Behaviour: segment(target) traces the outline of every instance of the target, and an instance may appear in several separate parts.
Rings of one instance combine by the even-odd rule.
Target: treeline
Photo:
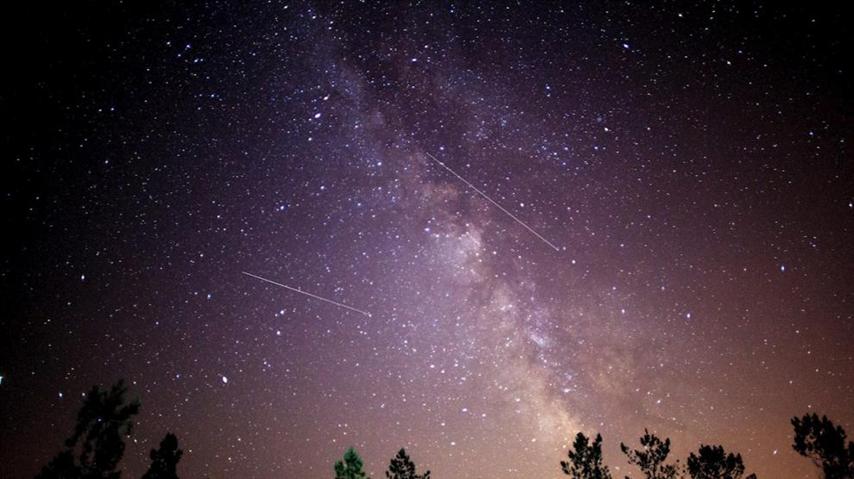
[[[406,452],[405,449],[401,449],[391,461],[385,475],[387,479],[430,479],[430,472],[429,470],[422,475],[417,474],[415,465]],[[346,451],[342,460],[335,463],[334,467],[335,479],[370,479],[363,469],[363,461],[354,448],[351,447]]]
[[[122,472],[117,468],[125,450],[124,439],[132,433],[133,425],[133,417],[139,413],[140,404],[137,400],[127,401],[127,388],[122,380],[106,391],[95,386],[85,395],[82,406],[77,415],[77,421],[72,435],[65,441],[63,450],[56,455],[42,470],[35,479],[120,479]],[[160,444],[160,448],[150,451],[151,465],[141,479],[177,479],[177,465],[183,453],[178,447],[177,436],[168,432]]]
[[[62,450],[43,468],[35,479],[120,479],[122,471],[117,468],[125,451],[124,439],[132,433],[134,416],[139,413],[140,405],[137,400],[127,401],[127,388],[122,380],[107,390],[95,386],[85,395],[73,432],[65,442]],[[669,438],[662,439],[646,430],[640,438],[640,448],[635,449],[621,443],[620,448],[629,464],[638,468],[645,479],[756,479],[755,473],[745,476],[745,467],[741,454],[725,451],[721,445],[701,445],[697,451],[690,453],[684,464],[670,459],[671,443]],[[792,418],[794,433],[793,450],[811,460],[820,471],[822,479],[854,479],[854,443],[847,440],[846,432],[826,417],[813,414]],[[579,432],[564,461],[560,461],[560,469],[573,479],[613,479],[609,467],[604,464],[601,434],[592,439]],[[158,449],[150,450],[151,464],[141,479],[178,479],[177,467],[182,455],[176,435],[167,432]],[[391,460],[385,473],[386,479],[430,479],[430,471],[418,475],[415,464],[402,448]],[[335,479],[370,479],[364,470],[363,460],[352,447],[334,465]]]
[[[701,445],[697,454],[691,452],[684,467],[679,461],[668,463],[671,445],[670,438],[661,439],[645,430],[644,434],[640,439],[641,449],[632,449],[621,442],[620,448],[627,458],[628,463],[639,468],[644,478],[651,479],[675,479],[688,476],[692,479],[742,479],[745,471],[744,465],[740,454],[727,453],[722,446]],[[592,442],[582,432],[578,434],[568,454],[568,461],[561,461],[561,467],[564,473],[575,479],[612,479],[608,465],[604,465],[602,451],[602,437],[598,434]],[[755,473],[743,479],[756,479]]]
[[[696,453],[690,453],[685,463],[669,462],[671,443],[669,438],[662,439],[646,430],[640,440],[640,449],[633,449],[621,442],[620,449],[630,465],[637,467],[645,479],[676,479],[680,478],[701,479],[756,479],[755,473],[745,477],[745,467],[741,454],[728,452],[720,445],[701,445]],[[854,479],[854,443],[847,440],[846,432],[841,426],[837,426],[825,416],[819,417],[816,413],[790,419],[794,430],[794,442],[792,446],[797,453],[809,459],[819,468],[823,479]],[[582,433],[578,433],[568,455],[568,461],[560,461],[562,471],[574,479],[613,479],[608,466],[604,465],[602,450],[602,437],[598,433],[592,442]]]

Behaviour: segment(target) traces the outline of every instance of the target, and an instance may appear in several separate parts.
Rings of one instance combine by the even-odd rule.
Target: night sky
[[[851,17],[827,3],[805,1],[799,9],[759,2],[584,2],[558,7],[535,4],[216,2],[67,2],[8,8],[2,18],[3,67],[0,118],[3,253],[0,270],[3,298],[0,332],[0,477],[32,478],[70,435],[83,391],[126,378],[143,408],[125,456],[126,478],[145,471],[148,451],[170,430],[187,450],[178,470],[184,478],[328,478],[346,447],[355,446],[376,478],[401,446],[437,478],[560,478],[560,463],[575,432],[601,433],[614,476],[638,475],[618,450],[620,441],[635,445],[644,427],[673,439],[677,459],[710,442],[742,453],[748,470],[763,478],[814,478],[818,470],[791,450],[791,416],[818,411],[854,433],[854,172],[850,146],[854,138]],[[370,316],[261,281],[243,271],[321,296]]]

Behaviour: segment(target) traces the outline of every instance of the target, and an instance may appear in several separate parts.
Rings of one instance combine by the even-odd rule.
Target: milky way
[[[0,461],[3,477],[32,477],[70,434],[81,392],[126,377],[143,408],[123,462],[129,478],[143,473],[149,451],[168,430],[176,433],[185,451],[181,477],[324,478],[347,447],[355,446],[376,478],[401,446],[437,478],[563,477],[559,464],[576,432],[601,433],[614,475],[638,477],[617,448],[621,441],[633,444],[646,427],[672,439],[678,458],[708,442],[738,451],[758,477],[812,477],[813,466],[792,451],[790,417],[815,411],[854,431],[854,242],[854,176],[848,144],[853,140],[849,26],[831,9],[687,2],[650,7],[632,3],[583,2],[572,6],[347,3],[336,5],[271,2],[63,7],[53,12],[22,9],[3,23],[12,79],[3,90],[3,228],[10,243],[1,262],[5,310],[0,322]],[[246,275],[244,271],[299,290],[295,292]]]

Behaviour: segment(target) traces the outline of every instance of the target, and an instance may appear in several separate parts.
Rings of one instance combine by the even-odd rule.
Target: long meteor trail
[[[424,152],[428,157],[448,171],[476,192],[481,196],[503,212],[538,238],[556,251],[560,251],[560,249],[514,215],[468,181],[442,162],[428,152]]]
[[[325,298],[302,290],[300,289],[291,287],[251,273],[243,271],[242,274],[246,275],[271,284],[305,295],[313,298],[322,301],[332,304],[341,308],[344,308],[359,313],[368,317],[372,317],[371,313]]]

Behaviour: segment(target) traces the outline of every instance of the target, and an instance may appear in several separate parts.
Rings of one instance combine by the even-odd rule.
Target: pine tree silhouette
[[[687,468],[689,475],[692,479],[741,479],[744,473],[745,468],[740,454],[726,453],[722,446],[718,446],[700,445],[698,456],[691,452],[687,461]],[[744,479],[756,479],[756,475],[752,474]]]
[[[602,438],[599,433],[591,444],[588,438],[582,433],[578,433],[574,442],[572,449],[568,451],[568,455],[569,461],[561,461],[561,466],[564,473],[571,476],[574,479],[611,479],[611,475],[607,466],[602,465],[603,456],[601,446]]]
[[[82,472],[80,468],[75,462],[73,452],[67,448],[55,456],[47,465],[43,467],[41,472],[36,477],[36,479],[78,479],[82,478]]]
[[[107,391],[95,386],[89,391],[77,416],[77,423],[73,434],[65,443],[65,447],[35,478],[40,479],[119,479],[121,474],[116,468],[123,455],[125,447],[123,438],[131,433],[133,424],[132,419],[139,411],[139,403],[135,401],[127,403],[125,397],[127,390],[124,382],[120,380]]]
[[[794,417],[791,421],[794,427],[794,440],[793,449],[801,455],[811,459],[816,466],[821,468],[824,479],[849,479],[854,478],[854,443],[847,441],[847,434],[842,427],[836,425],[825,416],[820,417],[816,414],[806,415],[801,418]]]
[[[342,461],[337,461],[334,466],[335,472],[335,479],[370,479],[363,470],[363,461],[355,450],[355,449],[351,447],[345,453]]]
[[[430,471],[428,470],[424,475],[416,475],[416,467],[404,449],[402,448],[393,459],[392,458],[388,469],[385,474],[388,479],[430,479]]]
[[[622,442],[620,446],[622,451],[627,457],[630,464],[638,466],[647,479],[676,479],[679,470],[678,465],[666,464],[665,462],[670,452],[670,439],[666,437],[663,442],[656,436],[650,433],[645,428],[645,433],[640,439],[642,449],[632,450]]]
[[[178,441],[176,436],[168,432],[161,442],[159,449],[151,449],[150,456],[152,462],[149,469],[142,477],[142,479],[178,479],[176,468],[184,452],[178,448]]]

